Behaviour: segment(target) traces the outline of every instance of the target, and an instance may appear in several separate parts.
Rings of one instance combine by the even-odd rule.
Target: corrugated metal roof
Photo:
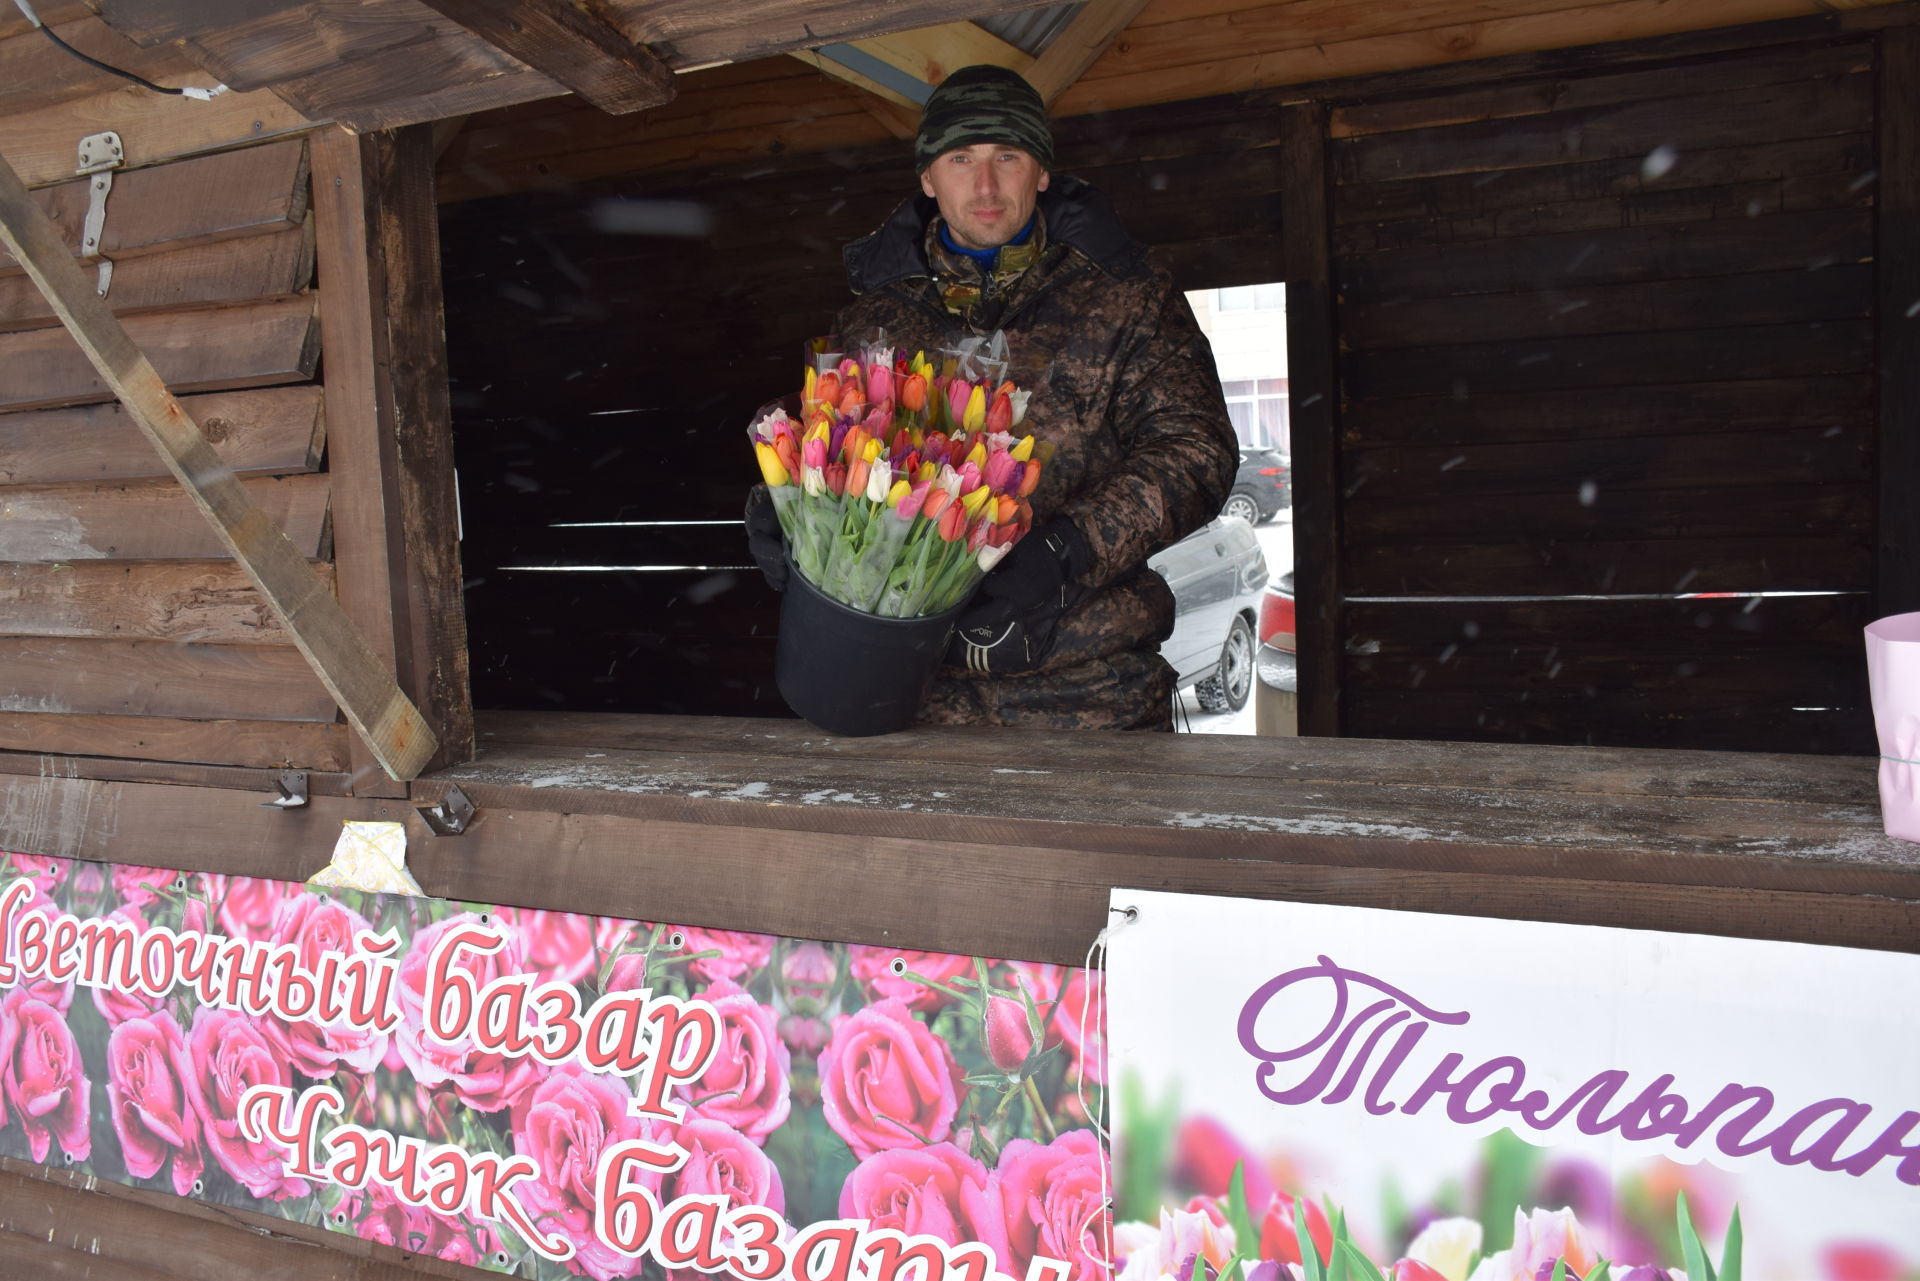
[[[1077,14],[1083,5],[1078,2],[1025,10],[976,21],[978,25],[1030,55],[1038,55]]]

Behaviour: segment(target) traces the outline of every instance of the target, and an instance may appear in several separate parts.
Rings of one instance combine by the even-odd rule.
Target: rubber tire
[[[1238,712],[1248,704],[1255,675],[1254,639],[1252,630],[1243,616],[1236,615],[1222,651],[1220,667],[1215,675],[1199,682],[1194,686],[1196,698],[1201,708],[1209,713]]]
[[[1220,514],[1238,516],[1252,524],[1258,524],[1262,518],[1257,501],[1249,494],[1243,491],[1234,491],[1225,502]]]

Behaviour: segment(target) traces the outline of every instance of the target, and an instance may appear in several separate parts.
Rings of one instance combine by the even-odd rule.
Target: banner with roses
[[[861,1281],[1093,1281],[1104,1269],[1104,1155],[1086,1116],[1105,1084],[1104,1044],[1089,1025],[1087,974],[1066,967],[872,947],[8,853],[0,855],[0,1151],[132,1184],[281,1215],[420,1253],[528,1277],[781,1280],[798,1272]]]
[[[1920,956],[1769,941],[1116,889],[1108,960],[1117,1204],[1111,1256],[1124,1281],[1920,1281]]]

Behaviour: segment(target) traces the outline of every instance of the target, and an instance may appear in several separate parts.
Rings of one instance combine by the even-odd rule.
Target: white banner
[[[1119,890],[1111,904],[1137,913],[1112,931],[1108,964],[1119,1215],[1114,1255],[1127,1281],[1191,1273],[1196,1252],[1216,1271],[1236,1256],[1314,1273],[1300,1249],[1292,1199],[1299,1197],[1316,1254],[1368,1276],[1362,1258],[1396,1281],[1550,1281],[1559,1260],[1564,1275],[1647,1281],[1737,1268],[1745,1281],[1909,1281],[1920,1276],[1920,956],[1668,933]],[[1244,1213],[1227,1193],[1236,1168],[1247,1191]],[[1353,1252],[1332,1247],[1338,1220]]]

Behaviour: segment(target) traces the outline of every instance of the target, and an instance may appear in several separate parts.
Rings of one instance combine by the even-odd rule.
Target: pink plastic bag
[[[1886,833],[1920,843],[1920,612],[1889,616],[1870,623],[1865,630],[1871,695],[1880,751],[1879,788]]]

